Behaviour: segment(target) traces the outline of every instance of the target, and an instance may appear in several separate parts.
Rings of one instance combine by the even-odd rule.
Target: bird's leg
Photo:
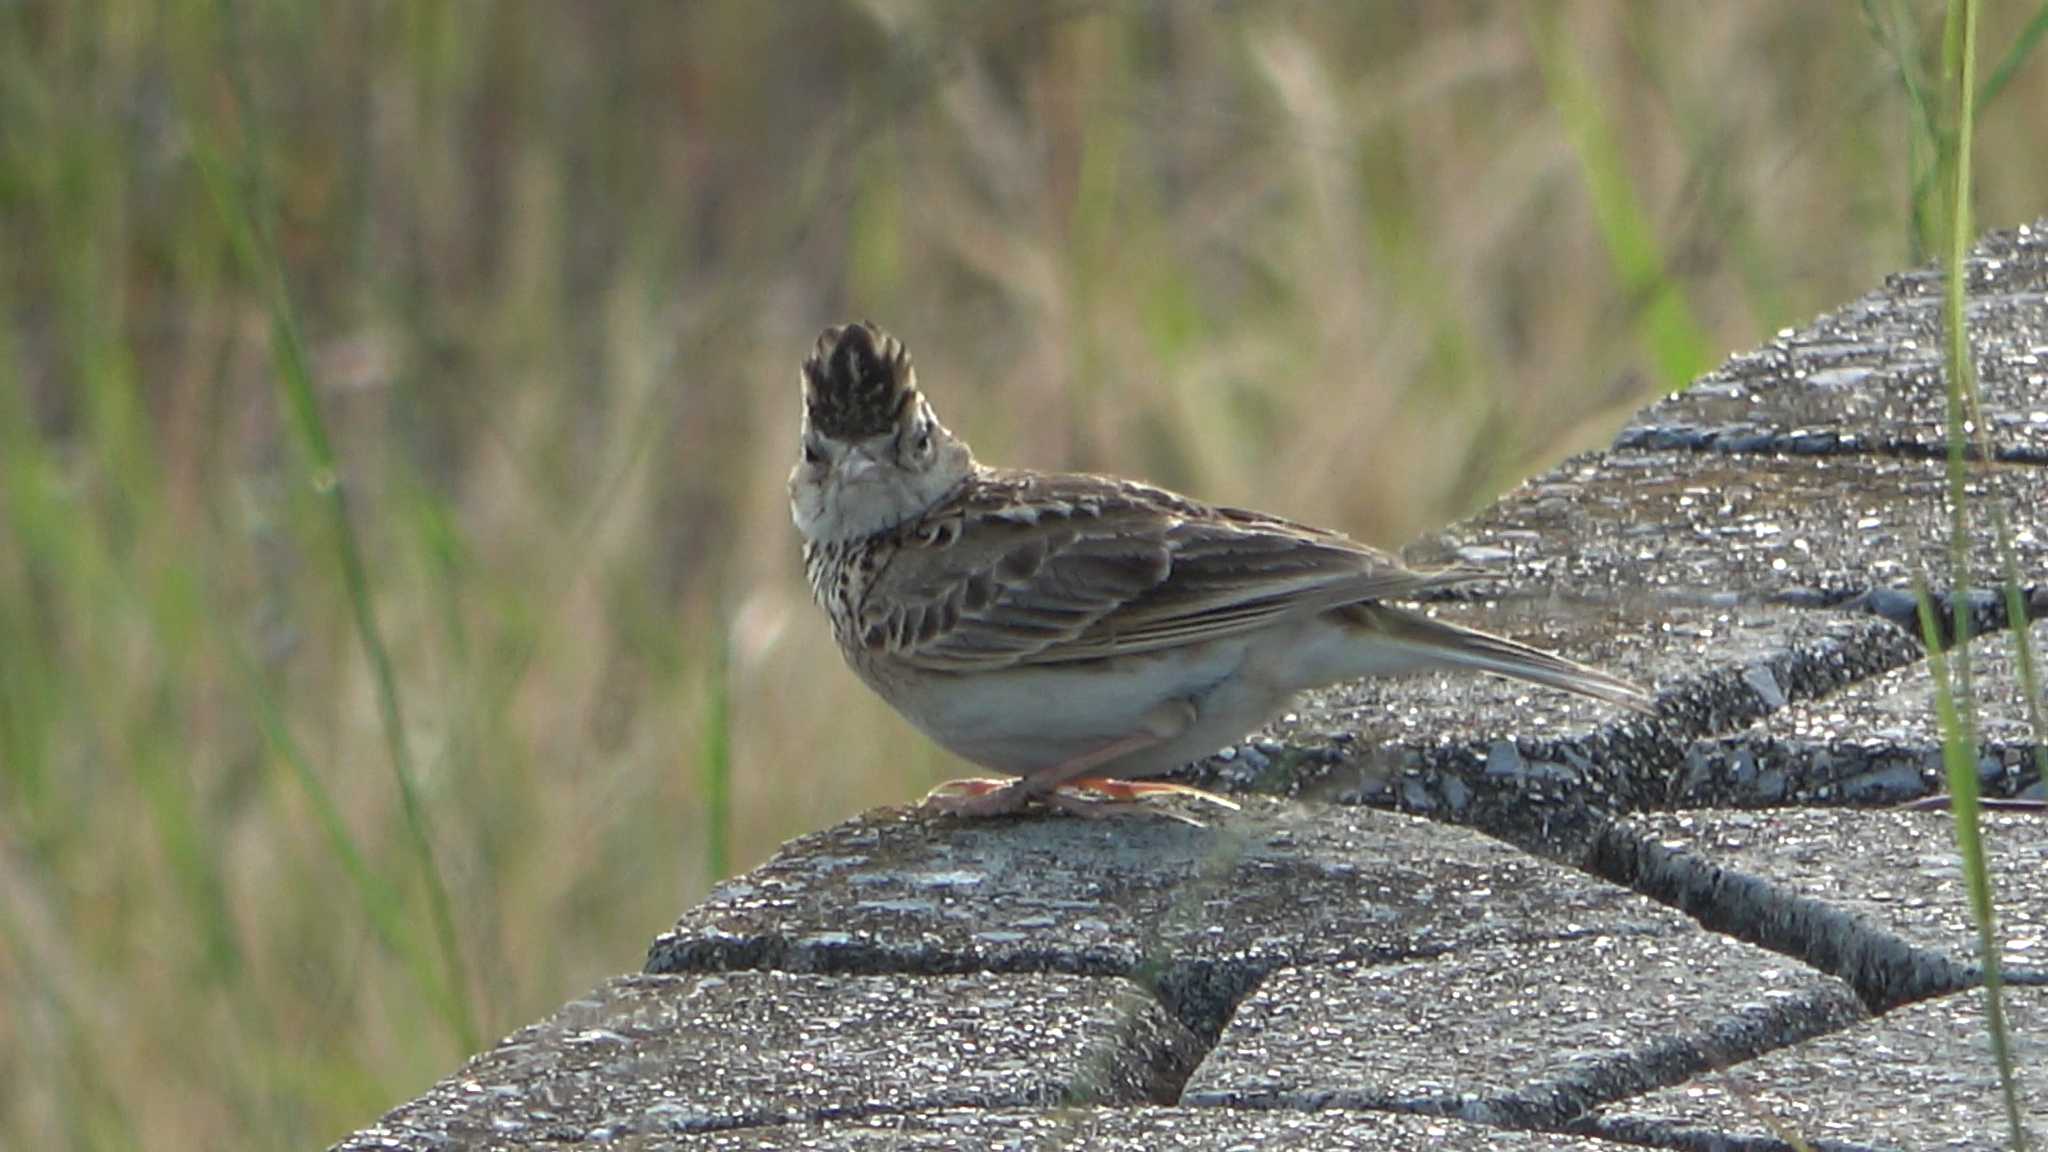
[[[1241,810],[1241,805],[1221,795],[1190,785],[1169,781],[1134,781],[1100,777],[1073,780],[1059,791],[1069,793],[1080,790],[1101,794],[1112,801],[1129,802],[1162,795],[1184,796],[1219,806],[1232,811]]]
[[[946,780],[932,787],[923,799],[928,802],[941,799],[960,797],[976,797],[1008,788],[1019,782],[1017,778],[961,777]]]
[[[1164,738],[1142,730],[1103,745],[1038,773],[1009,781],[975,778],[948,781],[934,788],[926,797],[924,803],[941,811],[964,816],[991,816],[1016,812],[1033,799],[1047,797],[1072,778],[1157,743]]]
[[[1054,770],[1044,798],[1063,810],[1085,816],[1100,816],[1126,810],[1142,799],[1163,795],[1181,795],[1198,799],[1235,811],[1240,806],[1225,798],[1192,786],[1166,781],[1132,781],[1086,774],[1107,761],[1099,759],[1086,766],[1068,764]],[[1138,748],[1177,737],[1198,719],[1198,710],[1190,700],[1167,701],[1146,716],[1144,731],[1155,737]],[[1083,799],[1085,792],[1107,797],[1107,801]]]
[[[1064,811],[1088,817],[1104,816],[1130,809],[1139,799],[1157,795],[1189,795],[1235,810],[1238,806],[1229,800],[1190,786],[1167,782],[1135,782],[1088,775],[1094,770],[1179,735],[1197,718],[1196,707],[1188,700],[1171,700],[1146,713],[1138,730],[1052,767],[1014,781],[967,779],[945,782],[926,796],[926,804],[959,815],[986,816],[1014,812],[1036,798]],[[1104,796],[1109,800],[1085,799],[1087,792]]]

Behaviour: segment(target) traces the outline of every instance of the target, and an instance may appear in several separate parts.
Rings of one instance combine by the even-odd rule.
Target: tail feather
[[[1655,711],[1652,697],[1639,686],[1589,666],[1510,639],[1428,618],[1417,613],[1372,602],[1350,605],[1341,610],[1348,619],[1408,648],[1424,664],[1476,670],[1567,691],[1646,714]]]

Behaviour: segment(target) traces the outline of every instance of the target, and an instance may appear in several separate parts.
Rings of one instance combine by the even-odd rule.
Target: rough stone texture
[[[1937,270],[1923,270],[1892,277],[1882,288],[1796,332],[1786,331],[1763,349],[1736,357],[1686,390],[1646,410],[1617,438],[1620,449],[1673,447],[1738,452],[1943,454],[1946,444],[1940,308],[1943,278]],[[2048,230],[2038,224],[1989,236],[1979,245],[1969,267],[1970,319],[1986,433],[1994,457],[2048,463],[2048,257]]]
[[[1792,702],[1809,699],[1917,658],[1921,648],[1903,630],[1869,615],[1791,609],[1752,603],[1717,606],[1591,605],[1517,599],[1500,603],[1431,606],[1438,617],[1497,632],[1586,660],[1659,690],[1659,714],[1653,720],[1564,693],[1490,677],[1421,677],[1397,681],[1360,681],[1305,695],[1269,732],[1204,763],[1188,778],[1206,787],[1391,806],[1470,823],[1520,844],[1562,853],[1592,829],[1591,819],[1671,802],[1671,786],[1696,738],[1741,727]]]
[[[1245,991],[1272,969],[1303,964],[1414,959],[1482,945],[1585,935],[1658,936],[1690,928],[1684,918],[1624,889],[1537,859],[1473,832],[1388,812],[1247,798],[1244,813],[1211,817],[1212,827],[1198,828],[1158,818],[970,821],[887,809],[793,842],[765,866],[722,885],[653,945],[647,967],[656,972],[757,968],[828,972],[1050,971],[1140,977],[1199,1034],[1212,1035]]]
[[[1971,991],[1903,1007],[1860,1026],[1765,1055],[1755,1061],[1615,1105],[1600,1114],[1592,1127],[1596,1132],[1660,1147],[1731,1152],[1789,1151],[1791,1136],[1822,1152],[1980,1149],[1988,1152],[2007,1147],[2005,1111],[1988,1043],[1983,993]],[[2048,989],[2007,989],[2007,1010],[2023,1087],[2022,1114],[2035,1148],[2048,1138],[2048,1094],[2041,1075],[2048,1066]]]
[[[1948,584],[1946,475],[1942,461],[1918,458],[1753,456],[1666,450],[1580,458],[1520,487],[1482,514],[1442,534],[1419,556],[1506,556],[1501,577],[1474,584],[1480,593],[1500,597],[1549,594],[1651,602],[1768,599],[1803,605],[1834,605],[1878,589],[1904,593],[1920,570],[1937,589]],[[2014,526],[2014,551],[2024,581],[2034,584],[2048,568],[2048,536],[2040,532],[2036,510],[2048,506],[2048,468],[2009,467],[1979,472],[1970,480],[1970,498],[1982,525],[1997,502]],[[1993,586],[2003,571],[1996,540],[1979,530],[1969,550],[1973,587]]]
[[[1884,1005],[1956,988],[1981,978],[1976,942],[1950,816],[1945,813],[1806,809],[1765,812],[1702,811],[1638,817],[1616,824],[1596,840],[1589,864],[1598,872],[1692,913],[1706,926],[1799,958],[1849,981],[1871,1004]],[[1999,908],[2002,966],[2009,980],[2048,984],[2048,836],[2040,816],[1990,813],[1984,817],[1984,835]]]
[[[1820,808],[1623,815],[1670,804],[1865,803],[1926,790],[1933,745],[1911,579],[1924,569],[1939,595],[1948,578],[1937,274],[1920,270],[1746,357],[1644,413],[1608,455],[1571,460],[1410,556],[1488,566],[1496,576],[1438,596],[1434,610],[1653,682],[1661,696],[1653,719],[1487,679],[1356,685],[1312,696],[1278,726],[1200,766],[1199,780],[1241,794],[1247,810],[1199,829],[1161,819],[963,821],[889,810],[795,842],[767,866],[724,885],[651,949],[651,977],[621,979],[513,1038],[344,1148],[1443,1148],[1614,1149],[1620,1146],[1365,1109],[1418,1108],[1687,1149],[1840,1148],[1997,1147],[2004,1141],[1979,1004],[1975,945],[1947,814]],[[1972,588],[2001,572],[1984,510],[2006,512],[2031,615],[2048,615],[2048,235],[2042,225],[1985,238],[1969,271],[1988,455],[2017,464],[1972,469]],[[1994,815],[1987,826],[2021,1064],[2037,1082],[2048,1053],[2048,844],[2041,815]],[[1996,636],[1974,651],[1988,700],[1981,752],[1994,792],[2038,792],[2037,742]],[[1359,802],[1427,811],[1580,861],[1698,918],[1466,830],[1358,807]],[[1979,590],[1965,605],[1979,629],[2006,625],[2005,603]],[[1839,974],[1882,1018],[1798,1042],[1856,1019],[1859,1005],[1821,972]],[[1809,970],[1699,928],[1763,943]],[[2040,1086],[2026,1105],[2042,1140]]]
[[[605,1147],[621,1152],[946,1152],[956,1149],[983,1149],[998,1152],[1360,1152],[1626,1152],[1627,1146],[1590,1138],[1530,1132],[1511,1132],[1439,1118],[1342,1111],[1311,1113],[1164,1108],[1072,1109],[1043,1111],[943,1112],[827,1124],[743,1130],[668,1138],[633,1138]]]
[[[717,975],[621,977],[470,1061],[459,1073],[339,1146],[350,1150],[501,1146],[608,1141],[630,1133],[669,1133],[964,1106],[992,1108],[1077,1102],[1132,1103],[1170,1096],[1195,1057],[1195,1042],[1157,1003],[1129,982],[1053,975],[834,978],[775,972],[743,972]]]
[[[1946,792],[1942,734],[1936,713],[1932,666],[1922,661],[1854,685],[1824,700],[1798,704],[1772,715],[1736,735],[1699,741],[1688,752],[1676,799],[1685,806],[1774,806],[1786,804],[1891,804]],[[1975,702],[1978,778],[1986,796],[2046,800],[2042,769],[2048,750],[2033,720],[2048,703],[2037,697],[2031,709],[2017,667],[2013,631],[1981,637],[1971,645],[1972,698]],[[2048,656],[2048,622],[2031,628],[2036,662]]]
[[[1363,1108],[1426,1112],[1497,1125],[1553,1128],[1598,1105],[1853,1023],[1864,1015],[1854,993],[1845,984],[1758,948],[1701,931],[1656,939],[1587,937],[1465,951],[1426,961],[1376,967],[1353,964],[1282,970],[1266,980],[1239,1010],[1185,1089],[1182,1104],[1298,1109]]]

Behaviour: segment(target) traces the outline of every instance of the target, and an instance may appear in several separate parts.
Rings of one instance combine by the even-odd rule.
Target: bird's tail
[[[1513,640],[1435,620],[1415,612],[1376,603],[1358,603],[1337,610],[1349,621],[1408,651],[1419,663],[1432,666],[1471,669],[1559,689],[1645,713],[1655,712],[1651,695],[1636,685],[1599,670]]]

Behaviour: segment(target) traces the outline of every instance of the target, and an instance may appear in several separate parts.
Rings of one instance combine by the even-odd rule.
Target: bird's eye
[[[824,456],[813,443],[806,441],[802,447],[804,464],[817,465],[824,462]]]
[[[932,447],[931,436],[929,426],[919,428],[913,447],[914,455],[921,460],[930,454]]]

